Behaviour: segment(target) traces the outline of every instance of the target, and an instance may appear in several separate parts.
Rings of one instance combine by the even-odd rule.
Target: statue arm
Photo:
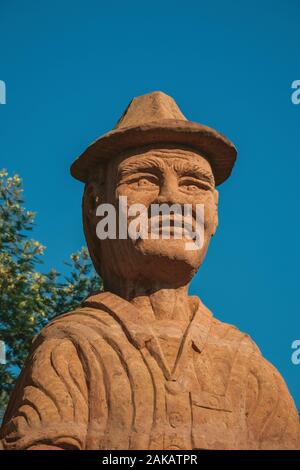
[[[282,377],[275,367],[262,357],[259,352],[252,357],[248,379],[247,397],[246,404],[249,435],[257,448],[262,449],[300,449],[300,429],[298,413],[294,402]]]
[[[9,450],[38,449],[84,449],[88,419],[88,408],[87,389],[84,371],[75,346],[68,338],[51,337],[43,340],[36,339],[33,351],[29,357],[13,391],[5,416],[0,436],[2,448]]]

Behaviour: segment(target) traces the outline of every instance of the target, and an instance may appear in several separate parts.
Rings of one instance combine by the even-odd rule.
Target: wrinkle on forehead
[[[192,151],[177,149],[152,149],[147,152],[126,157],[120,162],[118,162],[117,173],[118,178],[137,172],[140,172],[155,168],[163,172],[168,167],[170,167],[181,175],[194,175],[198,177],[206,179],[212,186],[215,186],[214,177],[209,162],[201,155]]]

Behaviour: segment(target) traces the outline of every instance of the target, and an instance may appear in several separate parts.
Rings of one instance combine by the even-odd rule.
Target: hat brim
[[[104,135],[91,144],[71,165],[71,175],[75,178],[83,182],[87,182],[90,174],[94,171],[95,167],[103,160],[107,160],[116,155],[124,151],[153,144],[164,144],[168,143],[179,144],[193,148],[199,152],[208,160],[211,165],[215,179],[216,185],[223,183],[230,175],[236,159],[237,152],[235,146],[223,135],[217,131],[206,126],[188,121],[170,119],[157,122],[152,122],[138,126],[115,129]]]

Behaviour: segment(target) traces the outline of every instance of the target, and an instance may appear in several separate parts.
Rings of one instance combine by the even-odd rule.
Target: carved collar
[[[198,352],[202,351],[206,343],[210,329],[212,320],[212,314],[203,304],[198,297],[190,297],[194,313],[193,317],[185,333],[180,346],[178,357],[172,372],[166,361],[158,340],[150,325],[144,323],[139,310],[128,301],[110,292],[103,292],[89,297],[83,302],[83,307],[90,307],[100,309],[106,312],[114,318],[121,326],[134,345],[139,349],[146,347],[155,358],[161,367],[167,380],[175,379],[179,370],[183,368],[178,366],[186,356],[192,345]]]

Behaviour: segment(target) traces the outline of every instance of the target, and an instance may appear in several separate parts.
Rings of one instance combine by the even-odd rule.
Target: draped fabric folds
[[[180,346],[174,367],[170,368],[157,338],[149,325],[144,324],[139,312],[133,305],[113,294],[106,292],[89,297],[80,309],[56,318],[34,339],[31,353],[19,378],[6,411],[0,437],[2,449],[230,449],[300,448],[298,413],[285,384],[279,373],[262,355],[251,339],[234,327],[216,320],[198,298],[191,298],[194,315]]]

